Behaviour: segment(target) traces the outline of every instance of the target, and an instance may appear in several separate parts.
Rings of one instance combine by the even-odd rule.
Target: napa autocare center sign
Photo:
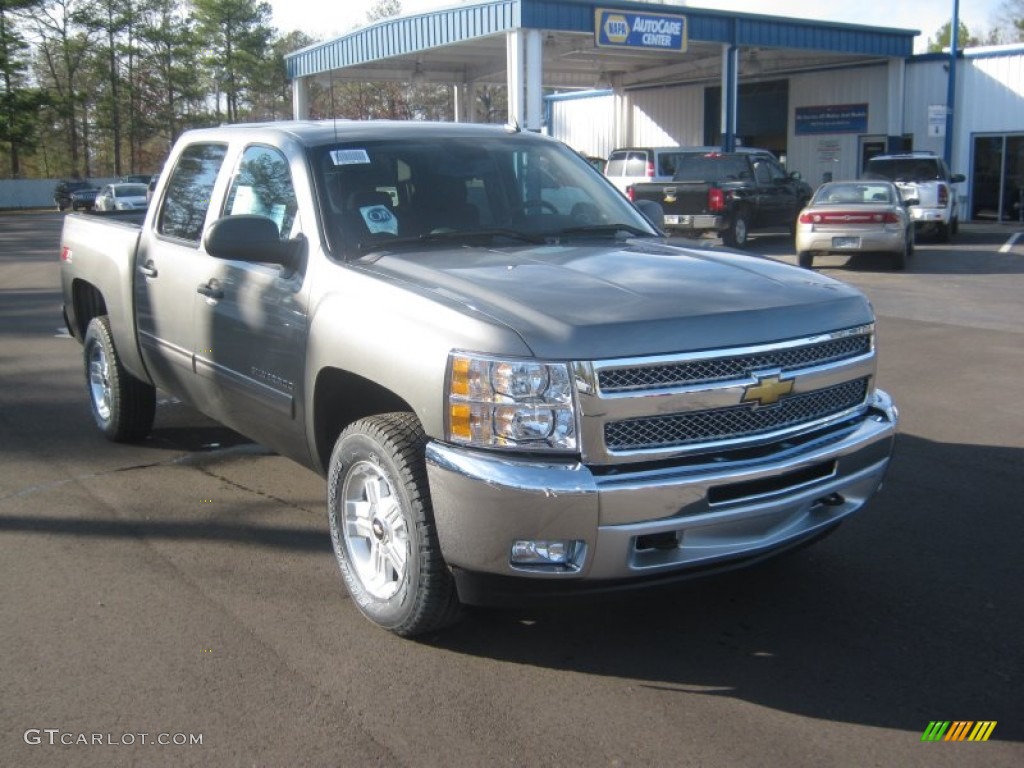
[[[617,9],[599,9],[595,9],[595,42],[598,47],[625,48],[685,52],[687,44],[687,18],[682,15],[629,12]]]

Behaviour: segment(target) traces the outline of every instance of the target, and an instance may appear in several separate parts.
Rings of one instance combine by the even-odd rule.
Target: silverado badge
[[[760,406],[775,405],[782,397],[791,393],[794,387],[794,380],[790,379],[783,381],[778,373],[763,377],[757,375],[757,384],[745,388],[741,402],[746,403],[755,403]]]

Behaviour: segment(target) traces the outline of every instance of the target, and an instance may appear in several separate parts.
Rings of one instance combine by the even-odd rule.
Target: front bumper
[[[881,485],[892,452],[898,417],[890,398],[879,389],[866,416],[859,421],[801,442],[785,443],[774,450],[737,459],[701,457],[683,463],[597,474],[583,464],[511,458],[434,443],[427,446],[427,467],[439,540],[445,560],[457,570],[496,576],[517,576],[525,579],[602,582],[657,577],[770,554],[820,534],[862,506]],[[571,568],[532,568],[510,564],[512,542],[522,540],[580,540],[580,557]]]

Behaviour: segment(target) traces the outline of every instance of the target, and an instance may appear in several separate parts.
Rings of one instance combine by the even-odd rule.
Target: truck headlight
[[[573,391],[568,366],[563,363],[547,363],[530,360],[501,359],[466,353],[452,353],[449,359],[446,404],[448,438],[453,442],[479,447],[521,449],[543,451],[575,451],[578,446]]]

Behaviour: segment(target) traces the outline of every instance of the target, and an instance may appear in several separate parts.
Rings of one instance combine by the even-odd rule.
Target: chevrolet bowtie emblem
[[[758,377],[758,384],[745,388],[741,402],[746,403],[756,403],[760,406],[772,405],[778,402],[782,397],[791,393],[794,387],[794,379],[782,380],[778,374],[765,377]]]

